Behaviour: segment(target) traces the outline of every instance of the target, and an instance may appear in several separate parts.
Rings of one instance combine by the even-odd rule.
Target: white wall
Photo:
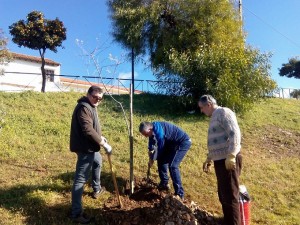
[[[6,65],[0,65],[0,68],[4,68],[4,74],[0,76],[0,90],[7,91],[22,91],[29,90],[40,91],[42,86],[41,63],[37,62],[27,61],[19,59],[15,59]],[[57,91],[59,90],[56,85],[56,83],[59,83],[59,76],[54,76],[54,82],[46,82],[46,91]],[[60,75],[60,65],[58,66],[45,65],[45,70],[53,70],[55,75]],[[25,74],[27,73],[34,73],[32,74]]]

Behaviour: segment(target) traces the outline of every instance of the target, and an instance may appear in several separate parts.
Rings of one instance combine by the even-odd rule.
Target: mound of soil
[[[218,225],[221,223],[209,213],[202,209],[195,203],[187,199],[182,200],[179,197],[165,191],[160,191],[156,188],[157,184],[152,181],[148,181],[145,179],[135,179],[134,193],[130,195],[125,195],[119,196],[123,207],[120,207],[119,202],[116,196],[109,198],[104,204],[104,209],[101,216],[106,219],[106,224],[113,225]]]

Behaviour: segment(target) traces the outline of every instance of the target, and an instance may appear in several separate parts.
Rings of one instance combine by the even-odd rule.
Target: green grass
[[[68,93],[48,93],[24,92],[22,93],[0,93],[0,206],[1,224],[61,224],[62,220],[66,224],[72,224],[65,218],[70,209],[70,194],[76,159],[74,153],[69,152],[69,135],[71,115],[77,100],[82,94],[74,92]],[[252,110],[238,117],[242,133],[242,150],[244,166],[241,177],[241,183],[245,184],[252,198],[251,205],[251,224],[290,225],[300,224],[300,142],[300,101],[283,99],[268,99],[256,104]],[[146,177],[147,167],[147,140],[138,133],[138,125],[142,121],[164,120],[173,122],[183,128],[191,136],[193,143],[191,148],[181,165],[182,177],[187,197],[196,202],[203,208],[217,216],[222,214],[216,191],[216,181],[214,173],[206,174],[202,172],[202,164],[206,155],[206,142],[209,119],[198,112],[192,115],[185,112],[174,100],[164,96],[143,94],[134,96],[134,176],[139,177]],[[120,107],[108,96],[98,109],[103,132],[113,147],[112,161],[117,172],[118,185],[123,186],[129,177],[129,142],[127,126]],[[95,215],[100,215],[104,202],[114,190],[108,163],[104,154],[102,181],[103,185],[107,187],[108,191],[98,202],[86,196],[91,190],[88,186],[85,190],[84,205],[86,211]],[[129,118],[129,95],[115,96],[118,101],[122,102],[125,109],[127,118]],[[158,181],[158,177],[152,169],[152,179]]]

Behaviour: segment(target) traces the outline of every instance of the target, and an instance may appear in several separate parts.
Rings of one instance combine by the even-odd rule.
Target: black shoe
[[[157,187],[159,191],[169,191],[170,189],[169,185],[167,184],[159,184]]]
[[[75,217],[71,217],[72,221],[75,223],[86,224],[88,224],[93,221],[91,220],[94,219],[90,217],[84,213],[83,213],[79,214],[79,215]]]
[[[99,191],[95,192],[92,193],[92,198],[96,199],[102,194],[103,194],[106,189],[104,188],[106,187],[101,187],[101,189]]]

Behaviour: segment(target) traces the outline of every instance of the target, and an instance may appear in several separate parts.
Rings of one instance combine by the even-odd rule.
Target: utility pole
[[[242,37],[243,35],[243,19],[242,4],[242,0],[239,0],[238,3],[238,7],[240,22],[240,30]],[[244,41],[245,43],[245,40]]]
[[[243,22],[242,8],[242,0],[239,0],[239,11],[240,21]]]
[[[134,48],[132,48],[132,56],[131,54],[132,60],[132,77],[130,87],[130,135],[129,139],[130,143],[130,194],[133,194],[134,190],[134,182],[133,163],[133,105],[134,87]]]

